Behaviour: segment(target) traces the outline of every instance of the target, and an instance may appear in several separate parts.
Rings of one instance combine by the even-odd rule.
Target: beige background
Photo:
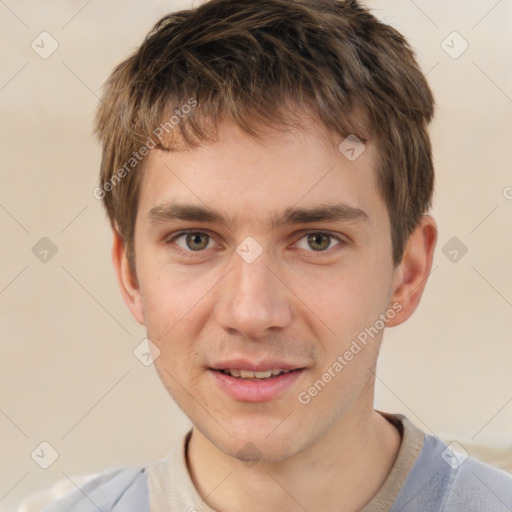
[[[189,424],[160,385],[152,367],[144,367],[132,353],[145,334],[128,313],[117,290],[110,261],[110,234],[99,202],[92,196],[101,153],[91,133],[93,116],[101,86],[115,64],[135,48],[159,16],[191,2],[161,1],[0,1],[1,70],[0,87],[2,162],[0,209],[2,232],[0,307],[2,327],[0,367],[0,511],[11,511],[23,498],[59,480],[121,464],[140,464],[162,457],[180,437]],[[387,331],[378,373],[376,408],[408,415],[419,427],[449,440],[455,439],[470,452],[512,469],[512,269],[510,263],[512,244],[512,156],[512,66],[512,4],[510,0],[449,1],[375,0],[366,2],[380,18],[401,30],[409,39],[434,90],[438,107],[432,131],[438,184],[433,211],[441,228],[434,269],[420,309],[406,325]],[[60,456],[47,470],[41,469],[29,455],[43,440],[51,444]],[[30,46],[42,31],[50,33],[60,46],[48,59],[42,59]],[[454,30],[470,45],[458,59],[451,58],[440,45]],[[44,264],[31,251],[42,237],[48,237],[59,251]],[[469,250],[454,264],[441,249],[454,236]],[[463,40],[453,35],[446,40],[452,53],[462,49]],[[483,444],[490,450],[482,453],[474,446]]]

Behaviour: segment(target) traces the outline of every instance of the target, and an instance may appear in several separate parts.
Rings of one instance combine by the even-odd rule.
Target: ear
[[[390,306],[398,313],[386,323],[389,327],[401,324],[411,316],[418,306],[431,270],[434,252],[437,240],[437,227],[434,219],[429,215],[424,215],[416,228],[410,236],[405,249],[401,263],[395,267],[392,291],[392,296]]]
[[[119,233],[114,228],[113,234],[112,259],[121,293],[125,302],[130,310],[133,316],[140,324],[144,325],[144,320],[142,302],[140,290],[135,273],[132,270],[127,258],[126,253],[125,245]]]

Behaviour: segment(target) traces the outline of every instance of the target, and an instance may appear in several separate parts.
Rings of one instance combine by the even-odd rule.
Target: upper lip
[[[305,366],[283,362],[276,359],[272,360],[264,360],[257,362],[244,359],[230,359],[232,360],[220,361],[209,367],[212,369],[217,370],[235,369],[253,371],[253,372],[260,371],[266,371],[274,369],[290,370],[301,369]]]

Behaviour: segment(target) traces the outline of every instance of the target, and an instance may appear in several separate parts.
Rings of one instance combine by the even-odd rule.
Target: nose
[[[290,324],[292,317],[290,294],[289,290],[278,276],[278,272],[270,267],[268,259],[264,253],[255,261],[249,264],[236,254],[234,256],[234,269],[229,273],[220,290],[220,298],[217,304],[217,320],[224,329],[231,334],[238,334],[246,337],[259,338],[279,328],[285,328]]]

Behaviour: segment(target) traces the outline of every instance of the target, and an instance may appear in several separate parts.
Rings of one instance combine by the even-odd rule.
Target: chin
[[[227,455],[243,462],[248,466],[261,462],[272,463],[282,462],[292,457],[304,449],[305,445],[303,437],[304,433],[299,431],[298,426],[291,423],[287,426],[281,425],[273,419],[272,421],[259,421],[257,425],[246,422],[239,426],[231,425],[232,429],[228,431],[231,436],[224,431],[220,432],[216,429],[215,433],[205,433],[206,437],[220,450]]]

